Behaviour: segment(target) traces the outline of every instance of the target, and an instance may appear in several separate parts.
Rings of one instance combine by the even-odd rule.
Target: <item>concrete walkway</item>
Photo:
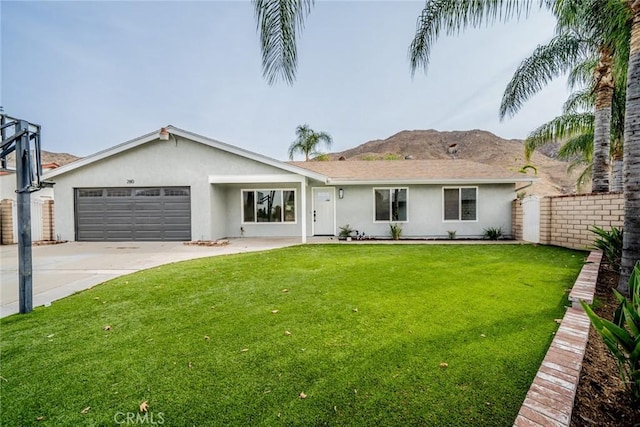
[[[244,238],[229,240],[229,244],[224,246],[199,246],[185,245],[181,242],[72,242],[61,244],[41,246],[34,246],[32,251],[33,263],[33,307],[47,305],[54,301],[116,277],[157,266],[180,261],[213,256],[274,249],[299,244],[300,238],[272,238],[266,239]],[[18,245],[0,246],[0,317],[18,313]]]

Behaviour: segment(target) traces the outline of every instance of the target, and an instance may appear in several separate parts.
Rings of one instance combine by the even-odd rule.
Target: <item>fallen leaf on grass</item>
[[[148,406],[148,401],[145,400],[145,401],[140,404],[139,406],[140,412],[147,412],[148,410],[149,404]]]
[[[240,351],[243,352],[247,352],[250,350],[248,348],[244,348]]]
[[[558,324],[560,324],[562,321],[562,319],[554,319],[554,321]]]
[[[192,363],[193,362],[189,361],[188,366],[190,368],[192,368]]]
[[[35,419],[38,421],[42,421],[46,418],[43,416],[39,416]]]
[[[443,362],[438,365],[442,368],[446,368],[448,367],[448,363],[444,362]]]
[[[204,339],[207,341],[211,340],[210,339],[210,337],[206,335],[205,334]]]
[[[50,334],[46,337],[48,338],[49,338],[49,339],[54,337],[55,334]]]
[[[299,398],[302,399],[308,398],[307,397],[307,395],[303,392],[302,392],[299,394]]]
[[[111,329],[111,326],[109,325],[105,325],[103,328],[103,330],[108,331],[112,330]]]
[[[288,291],[288,289],[282,289],[282,291],[280,292],[287,293]]]
[[[81,414],[87,414],[90,409],[90,406],[89,406],[85,408],[81,411]]]
[[[286,336],[291,336],[291,332],[289,331],[285,331],[284,334]]]
[[[357,313],[358,311],[357,307],[356,309],[355,307],[352,311]]]
[[[98,297],[94,297],[94,300],[98,300],[101,298]]]
[[[271,312],[272,314],[276,314],[280,311],[276,309],[274,310],[272,310]]]
[[[486,335],[484,334],[479,335],[483,338],[486,338]]]

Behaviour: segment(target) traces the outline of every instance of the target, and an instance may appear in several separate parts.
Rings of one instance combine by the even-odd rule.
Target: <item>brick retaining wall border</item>
[[[568,297],[572,305],[566,312],[538,372],[535,377],[522,406],[513,425],[517,427],[550,426],[570,426],[572,410],[589,333],[590,322],[586,314],[580,305],[580,299],[591,304],[593,301],[602,252],[591,252],[576,281]]]

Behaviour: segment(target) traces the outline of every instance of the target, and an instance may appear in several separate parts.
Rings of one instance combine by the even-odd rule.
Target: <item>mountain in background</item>
[[[56,163],[60,166],[70,163],[79,159],[81,159],[81,157],[66,153],[58,153],[50,152],[43,150],[41,152],[41,160],[43,164],[52,163]],[[10,167],[15,167],[15,153],[12,153],[7,156],[7,162]]]
[[[411,161],[406,159],[434,160],[439,159],[462,159],[485,164],[501,169],[517,172],[525,165],[523,140],[503,139],[487,131],[479,130],[443,132],[431,129],[432,130],[404,130],[388,138],[369,141],[354,148],[336,153],[329,153],[329,159],[336,160],[343,158],[347,160],[401,159],[399,161]],[[576,177],[567,173],[568,163],[553,158],[541,153],[537,152],[533,155],[532,163],[537,169],[538,182],[526,190],[527,194],[548,195],[566,194],[575,192]],[[534,172],[529,169],[526,174],[533,176]]]
[[[523,141],[515,139],[503,139],[487,131],[480,130],[460,131],[438,131],[432,130],[422,130],[402,131],[388,138],[369,141],[351,149],[329,154],[329,159],[336,160],[342,157],[348,160],[369,160],[390,158],[401,159],[395,161],[411,161],[403,159],[407,157],[415,159],[463,159],[485,164],[504,170],[515,172],[519,171],[525,163]],[[568,163],[549,156],[557,153],[557,147],[549,146],[548,155],[536,152],[531,161],[537,169],[539,181],[531,187],[526,189],[527,194],[548,195],[575,193],[576,176],[567,173]],[[82,158],[71,154],[50,152],[42,150],[42,163],[55,162],[61,166]],[[13,154],[8,159],[11,166],[15,165]],[[527,174],[533,177],[533,171],[528,170]]]

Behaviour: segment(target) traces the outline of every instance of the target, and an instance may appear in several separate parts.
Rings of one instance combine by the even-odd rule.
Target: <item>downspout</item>
[[[516,194],[521,191],[532,186],[534,183],[534,181],[530,181],[530,183],[522,187],[518,188],[515,189]]]

